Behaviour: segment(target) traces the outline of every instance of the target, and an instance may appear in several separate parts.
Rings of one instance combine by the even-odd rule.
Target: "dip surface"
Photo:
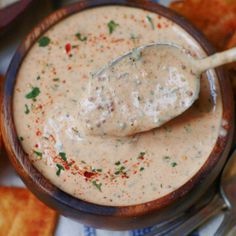
[[[13,99],[14,120],[19,138],[25,151],[36,168],[56,186],[74,196],[87,201],[103,205],[122,206],[142,203],[157,199],[175,190],[184,184],[200,169],[207,159],[215,144],[220,131],[222,116],[222,109],[221,96],[218,83],[214,71],[208,72],[209,78],[201,78],[201,88],[199,100],[185,113],[160,128],[133,136],[120,138],[105,136],[91,136],[87,135],[80,121],[80,101],[84,97],[90,76],[108,62],[129,51],[136,47],[155,42],[175,43],[190,51],[193,56],[200,57],[206,56],[204,52],[191,36],[174,23],[156,14],[139,9],[115,6],[90,9],[73,15],[54,26],[33,46],[24,60],[19,71]]]

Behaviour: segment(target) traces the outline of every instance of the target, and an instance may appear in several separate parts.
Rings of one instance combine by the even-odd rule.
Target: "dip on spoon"
[[[183,49],[171,44],[152,44],[137,48],[113,61],[92,76],[88,86],[86,96],[81,102],[81,115],[86,132],[92,135],[128,136],[133,134],[150,130],[159,127],[165,123],[186,111],[194,102],[198,98],[200,87],[200,77],[201,73],[210,68],[230,62],[236,59],[236,49],[231,49],[222,53],[219,53],[204,59],[196,60]]]

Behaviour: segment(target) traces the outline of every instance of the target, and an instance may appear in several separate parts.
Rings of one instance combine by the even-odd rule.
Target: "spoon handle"
[[[224,201],[220,196],[221,195],[217,194],[208,205],[199,210],[199,212],[198,212],[187,220],[182,224],[173,230],[167,235],[170,236],[184,236],[189,234],[190,233],[199,226],[205,222],[210,218],[218,213],[223,209],[227,207],[227,206]]]
[[[236,227],[236,218],[235,213],[234,213],[229,210],[225,212],[223,221],[222,222],[214,235],[215,236],[224,236],[228,234],[232,229],[235,225]]]
[[[236,47],[233,48],[219,53],[217,53],[203,59],[199,60],[195,62],[198,70],[201,73],[207,70],[208,69],[214,68],[221,65],[232,62],[236,61]]]

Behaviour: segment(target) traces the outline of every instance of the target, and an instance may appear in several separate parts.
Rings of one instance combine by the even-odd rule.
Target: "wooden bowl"
[[[213,54],[214,50],[201,33],[184,19],[170,10],[157,4],[145,1],[135,0],[87,0],[64,8],[54,13],[48,17],[32,31],[18,49],[15,54],[10,65],[5,81],[1,117],[2,130],[3,138],[7,152],[12,163],[18,173],[30,190],[40,199],[63,214],[78,220],[82,223],[96,227],[120,230],[149,226],[177,216],[196,202],[210,186],[219,174],[227,158],[231,145],[234,126],[233,113],[233,98],[229,82],[224,73],[223,68],[218,68],[216,71],[219,81],[222,95],[223,109],[223,119],[227,121],[224,127],[227,131],[227,136],[220,136],[208,159],[198,172],[185,184],[173,192],[156,200],[146,203],[133,206],[115,207],[96,205],[76,198],[62,191],[47,180],[31,163],[25,154],[17,138],[16,130],[13,121],[12,100],[17,73],[22,61],[30,48],[41,34],[59,21],[72,14],[88,8],[105,5],[122,5],[140,8],[154,12],[159,14],[174,21],[191,34],[207,54]]]

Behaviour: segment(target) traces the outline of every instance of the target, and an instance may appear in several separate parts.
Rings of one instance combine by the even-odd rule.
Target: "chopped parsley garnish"
[[[118,25],[115,21],[111,20],[107,25],[109,30],[109,33],[112,34],[119,25],[119,23]]]
[[[58,176],[60,176],[62,169],[64,171],[65,170],[63,166],[59,164],[56,164],[57,169],[58,167],[56,174]]]
[[[27,104],[25,104],[25,109],[24,113],[27,114],[29,114],[30,111]]]
[[[144,169],[144,167],[142,167],[141,166],[140,171],[143,171]]]
[[[115,165],[120,165],[121,163],[122,162],[119,161],[115,162]]]
[[[46,47],[50,42],[50,38],[46,36],[41,37],[38,41],[39,47]]]
[[[36,80],[40,80],[42,78],[39,76],[37,76]]]
[[[164,156],[163,159],[165,160],[169,160],[170,158],[170,156]]]
[[[81,33],[78,33],[74,36],[76,36],[78,40],[82,41],[86,41],[87,39],[87,37],[86,36],[82,36]]]
[[[62,159],[62,161],[63,159],[66,163],[67,161],[66,153],[62,152],[60,152],[59,155]]]
[[[153,30],[154,30],[154,25],[151,17],[147,15],[146,18],[147,20],[150,24]]]
[[[101,193],[102,190],[101,189],[102,183],[97,183],[96,180],[91,181],[91,182]]]
[[[95,169],[97,168],[92,168],[92,172],[102,172],[102,169],[101,168]]]
[[[25,97],[28,99],[33,99],[35,102],[35,98],[40,94],[40,89],[37,87],[33,87],[31,91],[31,92],[28,93]]]
[[[171,165],[173,167],[177,166],[177,163],[176,162],[172,162]]]
[[[53,81],[56,82],[60,81],[60,79],[58,78],[54,78]]]
[[[115,175],[118,175],[125,172],[122,172],[126,169],[124,168],[126,167],[122,166],[115,172]]]
[[[42,157],[42,153],[38,151],[33,150],[34,154],[35,154],[40,157]]]

